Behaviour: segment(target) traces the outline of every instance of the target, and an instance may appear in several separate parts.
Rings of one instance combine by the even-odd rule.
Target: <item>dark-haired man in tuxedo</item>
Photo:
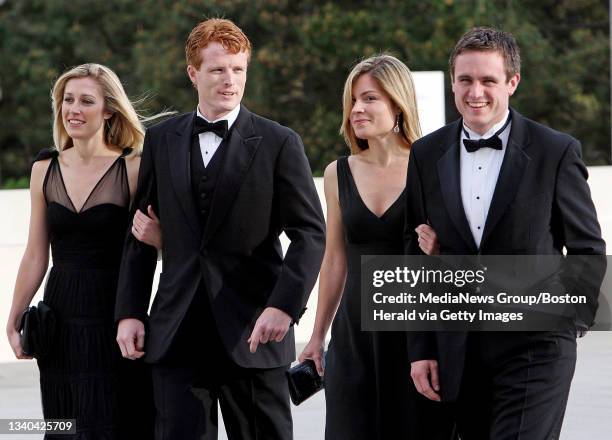
[[[520,54],[515,39],[508,33],[489,28],[475,28],[465,34],[457,44],[450,58],[450,70],[456,106],[462,118],[426,136],[413,145],[407,177],[406,253],[419,253],[419,241],[431,242],[432,227],[437,237],[441,254],[472,255],[561,255],[565,249],[568,254],[605,254],[605,247],[587,182],[587,170],[580,157],[580,144],[576,139],[525,118],[509,106],[509,98],[516,90],[520,80]],[[572,323],[565,328],[542,332],[425,332],[410,334],[411,376],[419,392],[430,399],[454,402],[458,430],[462,440],[511,439],[549,440],[558,439],[576,360],[576,333]],[[416,225],[429,222],[431,227]]]
[[[171,118],[147,130],[134,206],[144,213],[150,204],[158,214],[163,236],[163,270],[146,329],[145,324],[156,260],[156,251],[128,234],[121,268],[115,316],[119,322],[117,339],[125,358],[142,357],[152,364],[156,411],[156,439],[217,439],[217,405],[219,401],[229,439],[291,440],[292,424],[285,370],[296,357],[292,324],[299,320],[318,273],[324,249],[324,222],[321,207],[301,140],[294,131],[250,112],[241,104],[252,47],[247,37],[232,21],[211,18],[195,26],[186,42],[187,73],[199,96],[197,110]],[[284,231],[292,243],[283,257],[278,235]],[[135,234],[145,224],[134,220]]]

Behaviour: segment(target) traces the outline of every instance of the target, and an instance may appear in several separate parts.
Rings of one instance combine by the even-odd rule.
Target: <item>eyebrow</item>
[[[381,93],[373,89],[369,89],[365,91],[360,94],[360,96],[361,96],[371,93],[375,94],[379,94]]]
[[[94,95],[88,94],[84,94],[81,96],[88,97],[95,99],[96,97]],[[66,93],[65,91],[64,96],[73,96],[73,93],[67,92]]]
[[[224,64],[219,64],[215,65],[211,65],[206,68],[207,70],[226,69],[234,69],[239,68],[246,69],[247,67],[248,66],[237,64],[232,64],[228,65]]]
[[[499,81],[499,79],[494,76],[486,75],[485,76],[479,77],[478,78],[478,79],[483,80]],[[459,80],[466,79],[473,79],[474,77],[468,74],[460,74],[462,75],[457,75],[457,79]]]

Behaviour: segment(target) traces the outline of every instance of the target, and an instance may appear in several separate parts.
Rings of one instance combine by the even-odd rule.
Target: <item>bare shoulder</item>
[[[325,167],[325,171],[323,173],[323,180],[327,180],[331,179],[338,180],[338,162],[339,161],[335,160],[334,161]]]
[[[324,171],[324,183],[337,183],[337,160],[334,161],[327,165]]]
[[[30,189],[42,189],[42,184],[52,159],[48,157],[48,159],[39,160],[33,163],[31,172],[30,185]]]
[[[332,162],[325,168],[324,173],[324,189],[327,199],[331,196],[338,200],[338,185],[337,164],[337,160]]]

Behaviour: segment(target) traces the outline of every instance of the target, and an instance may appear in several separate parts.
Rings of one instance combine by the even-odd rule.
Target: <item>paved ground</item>
[[[594,332],[579,341],[578,362],[568,406],[561,440],[608,440],[612,438],[612,332]],[[38,378],[36,366],[33,362],[22,362],[0,363],[0,418],[37,418],[41,417],[38,389]],[[324,394],[320,393],[298,407],[294,407],[294,424],[295,440],[323,440],[324,424]],[[1,440],[41,439],[41,435],[0,435]],[[227,440],[224,431],[220,436],[221,440]]]

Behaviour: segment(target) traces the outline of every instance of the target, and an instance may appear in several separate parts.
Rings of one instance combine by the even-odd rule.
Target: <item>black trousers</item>
[[[269,369],[244,368],[237,365],[230,359],[223,346],[203,296],[199,295],[191,306],[166,357],[152,368],[154,398],[156,409],[155,440],[217,440],[218,415],[216,406],[219,402],[229,440],[292,440],[293,430],[287,381],[285,374],[288,366]]]
[[[284,374],[285,368],[279,368],[267,370],[244,370],[233,378],[214,384],[200,383],[198,367],[184,367],[156,365],[153,369],[155,403],[157,411],[155,425],[155,439],[160,440],[217,439],[218,418],[217,405],[219,401],[229,440],[245,439],[292,440],[292,421],[288,398],[286,379]]]
[[[473,333],[469,334],[465,368],[458,401],[455,407],[458,431],[462,440],[558,440],[560,432],[576,362],[576,344],[575,335],[570,329],[551,332],[491,332]]]

